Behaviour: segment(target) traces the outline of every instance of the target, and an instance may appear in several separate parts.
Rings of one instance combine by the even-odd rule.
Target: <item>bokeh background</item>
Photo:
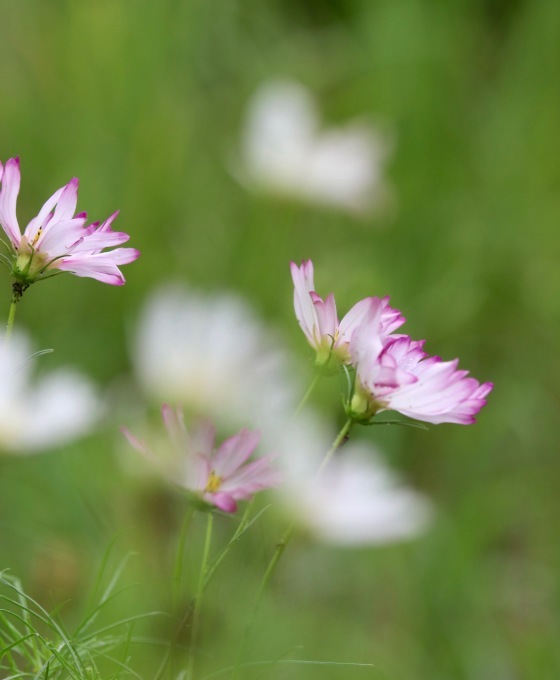
[[[56,349],[39,364],[46,370],[68,363],[91,375],[123,419],[131,396],[130,338],[146,296],[157,286],[172,279],[204,291],[231,291],[245,297],[312,377],[312,357],[293,317],[289,260],[314,259],[319,291],[335,291],[341,311],[369,294],[388,295],[407,318],[407,333],[428,339],[427,351],[460,360],[479,379],[496,383],[488,404],[473,427],[438,425],[428,431],[383,427],[358,435],[379,443],[389,464],[432,499],[437,511],[431,531],[412,543],[344,550],[299,537],[290,548],[265,601],[251,659],[290,658],[371,662],[374,668],[279,666],[255,670],[255,678],[372,678],[382,680],[552,680],[560,675],[560,573],[558,444],[560,200],[560,5],[553,0],[316,0],[218,1],[214,0],[3,0],[0,10],[0,158],[22,157],[21,223],[27,223],[50,193],[76,175],[81,181],[78,207],[97,220],[120,208],[117,228],[129,232],[143,257],[125,268],[127,285],[115,290],[92,280],[61,276],[32,288],[19,306],[17,323],[31,332],[36,346]],[[70,628],[79,619],[107,546],[114,540],[112,560],[135,550],[122,581],[143,584],[123,597],[122,610],[165,609],[166,552],[176,536],[181,512],[181,497],[133,475],[117,462],[119,419],[108,417],[98,433],[63,449],[33,457],[3,456],[0,460],[0,567],[10,567],[48,608],[66,601],[62,614]],[[394,192],[390,210],[365,217],[250,189],[235,176],[248,104],[256,89],[272,78],[294,78],[315,94],[325,127],[357,118],[380,121],[391,129],[393,152],[383,174]],[[200,676],[232,663],[258,580],[282,522],[253,531],[207,594]],[[132,663],[145,679],[154,676],[162,651],[154,645],[131,649]],[[336,387],[318,392],[313,400],[336,425],[342,423]],[[1,273],[7,316],[11,280]],[[226,540],[230,527],[223,521],[216,540]],[[149,635],[166,637],[166,623]]]

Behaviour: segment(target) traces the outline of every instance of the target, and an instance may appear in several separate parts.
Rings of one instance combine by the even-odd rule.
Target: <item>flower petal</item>
[[[121,248],[104,253],[87,254],[89,253],[77,254],[76,256],[64,257],[54,262],[52,266],[61,270],[71,272],[78,276],[93,278],[112,285],[124,285],[125,279],[117,265],[127,264],[137,259],[141,253],[137,250],[132,248]]]
[[[240,432],[226,440],[220,447],[212,459],[212,466],[218,476],[226,479],[234,473],[251,455],[260,441],[260,432],[243,429]]]
[[[20,187],[20,169],[19,158],[15,157],[8,160],[0,175],[1,182],[2,186],[0,192],[0,225],[6,233],[14,247],[17,249],[19,245],[21,237],[21,231],[17,220],[16,209],[17,199]]]

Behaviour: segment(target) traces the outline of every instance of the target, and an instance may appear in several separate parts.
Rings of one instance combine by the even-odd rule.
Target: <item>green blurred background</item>
[[[120,208],[116,228],[130,233],[143,257],[124,269],[128,285],[115,290],[92,280],[61,276],[32,288],[19,306],[17,323],[31,331],[36,346],[56,349],[41,365],[74,364],[105,386],[129,372],[128,335],[149,291],[170,278],[207,290],[232,290],[245,296],[304,362],[311,358],[293,316],[289,261],[313,257],[319,291],[335,291],[341,311],[366,294],[387,294],[408,319],[407,333],[428,339],[428,352],[455,357],[480,380],[492,380],[496,386],[476,425],[368,433],[415,487],[430,495],[439,511],[432,531],[414,543],[375,549],[338,550],[300,539],[291,546],[266,601],[250,657],[256,659],[280,657],[372,662],[375,668],[279,667],[255,672],[255,678],[372,678],[382,680],[550,680],[560,677],[560,543],[558,533],[560,509],[557,419],[559,377],[558,339],[560,172],[560,4],[554,0],[265,0],[79,0],[2,0],[0,11],[0,159],[21,156],[20,223],[25,224],[54,190],[76,175],[81,181],[78,207],[97,220]],[[118,423],[109,423],[101,433],[63,451],[32,458],[3,457],[0,461],[0,557],[48,607],[67,599],[64,616],[76,620],[105,548],[116,535],[116,554],[138,551],[125,580],[143,583],[127,604],[140,611],[163,608],[164,553],[176,536],[180,499],[130,479],[114,462]],[[362,220],[338,212],[249,192],[231,176],[248,100],[259,85],[273,77],[294,77],[316,93],[326,126],[364,115],[391,122],[397,142],[386,174],[398,197],[395,214]],[[253,533],[208,594],[200,667],[208,672],[230,663],[279,524]],[[152,677],[162,650],[133,649],[145,678]],[[327,414],[340,419],[337,400],[321,399]],[[10,292],[8,275],[1,273],[6,315]]]

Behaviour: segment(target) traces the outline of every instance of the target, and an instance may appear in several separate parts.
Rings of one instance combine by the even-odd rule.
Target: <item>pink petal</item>
[[[191,429],[189,446],[193,452],[205,456],[209,461],[213,454],[215,437],[216,431],[210,420],[206,419],[199,419]]]
[[[377,360],[383,348],[383,345],[380,334],[380,323],[382,310],[379,298],[371,298],[372,302],[369,306],[361,324],[355,328],[352,334],[349,347],[352,359],[359,371],[370,370]]]
[[[120,212],[119,209],[112,214],[103,222],[99,228],[99,231],[103,232],[110,231],[112,222],[116,219]]]
[[[272,466],[272,462],[273,458],[270,456],[259,458],[248,464],[241,467],[230,477],[222,483],[221,490],[230,492],[237,499],[245,498],[249,497],[256,492],[274,486],[278,486],[283,480],[283,476],[281,472]]]
[[[103,249],[120,245],[130,239],[129,235],[123,232],[102,232],[100,229],[90,235],[85,235],[81,241],[75,245],[69,248],[67,252],[75,253],[87,251],[99,251]]]
[[[255,449],[260,439],[260,432],[243,429],[240,432],[226,440],[219,448],[212,460],[212,466],[217,475],[225,479],[229,477],[234,472],[248,459]]]
[[[117,265],[127,264],[137,259],[141,253],[138,250],[130,248],[122,248],[104,253],[97,253],[91,254],[85,253],[63,258],[53,263],[53,266],[63,271],[69,271],[78,276],[93,278],[112,285],[124,285],[125,279]]]
[[[41,236],[37,240],[36,246],[42,253],[47,253],[50,259],[62,255],[67,254],[71,245],[79,241],[88,232],[84,227],[86,217],[77,217],[64,222],[55,223],[53,216],[49,221]],[[26,236],[32,239],[31,232],[28,236],[26,229]]]
[[[420,341],[412,341],[409,336],[400,336],[388,341],[383,349],[382,356],[391,356],[397,363],[402,370],[414,373],[419,362],[428,355],[423,351],[424,340]]]
[[[122,433],[126,438],[131,445],[138,451],[145,454],[148,453],[149,450],[145,443],[136,438],[126,427],[121,427],[120,429]]]
[[[353,333],[366,319],[372,307],[375,303],[376,298],[369,297],[360,301],[353,306],[343,318],[340,322],[339,329],[339,344],[346,342],[349,342]]]
[[[184,424],[182,412],[178,409],[174,409],[167,404],[162,404],[162,415],[164,423],[171,440],[176,448],[181,453],[183,454],[188,444],[188,434]]]
[[[405,323],[406,319],[402,315],[400,311],[389,306],[389,298],[387,297],[381,301],[385,303],[383,310],[381,320],[381,333],[385,336],[393,333],[398,328]]]
[[[203,494],[203,498],[208,502],[214,505],[224,512],[229,513],[234,513],[237,509],[237,505],[235,499],[231,495],[222,492],[218,492],[214,494],[207,493]]]
[[[21,176],[20,173],[19,158],[16,157],[8,160],[1,175],[0,206],[0,224],[9,238],[15,248],[18,248],[21,237],[21,231],[17,219],[16,210],[17,198],[19,193]]]
[[[25,230],[25,235],[29,242],[33,241],[39,229],[43,228],[43,238],[53,225],[52,224],[53,213],[51,212],[55,207],[63,192],[65,187],[61,187],[48,199],[42,207],[38,215],[30,221]]]
[[[72,219],[76,210],[77,202],[77,194],[79,181],[78,178],[73,178],[63,189],[58,200],[54,215],[54,221],[63,222]]]
[[[436,424],[445,422],[463,424],[474,423],[474,416],[486,403],[484,398],[492,388],[491,383],[480,384],[473,378],[467,377],[467,371],[457,370],[457,360],[443,363],[432,356],[419,363],[415,373],[419,380],[415,384],[397,389],[388,399],[388,408],[398,411],[410,417]]]
[[[314,336],[317,344],[320,344],[324,338],[331,338],[335,340],[338,324],[335,300],[333,295],[329,294],[324,302],[315,292],[309,293],[315,310],[316,324],[314,331]]]
[[[313,263],[309,260],[303,262],[300,269],[294,262],[290,263],[291,270],[294,287],[294,310],[299,324],[311,345],[316,348],[316,331],[318,324],[315,307],[309,293],[313,290]]]

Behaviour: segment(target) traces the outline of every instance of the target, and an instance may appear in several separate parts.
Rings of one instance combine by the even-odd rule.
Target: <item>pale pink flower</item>
[[[182,412],[164,404],[162,408],[162,416],[170,439],[172,459],[166,463],[124,428],[123,432],[131,444],[139,451],[160,466],[167,477],[207,503],[216,507],[225,512],[231,513],[237,511],[237,501],[249,499],[257,492],[279,484],[282,478],[280,473],[271,464],[272,456],[259,457],[247,462],[256,449],[260,439],[260,433],[243,429],[222,443],[219,448],[215,449],[215,428],[207,421],[199,421],[192,431],[188,432],[184,424]]]
[[[20,186],[19,158],[11,158],[4,167],[0,162],[0,225],[10,240],[13,249],[11,265],[11,272],[22,291],[36,280],[53,274],[53,270],[67,271],[82,277],[90,277],[111,285],[123,285],[125,280],[119,267],[137,259],[140,253],[134,248],[118,248],[103,253],[103,249],[118,246],[129,240],[129,234],[111,231],[111,225],[119,212],[114,213],[101,224],[97,222],[86,226],[86,213],[76,214],[78,179],[74,178],[50,197],[43,206],[38,215],[31,220],[22,235],[16,214],[16,204]]]
[[[469,371],[457,369],[458,360],[444,362],[438,356],[428,356],[423,349],[424,341],[414,341],[406,335],[387,339],[381,348],[369,340],[377,322],[372,314],[352,339],[351,348],[352,359],[356,369],[356,388],[350,404],[351,414],[365,420],[384,410],[394,410],[412,418],[436,424],[443,423],[472,424],[475,420],[474,416],[486,403],[485,397],[494,386],[489,382],[481,384],[475,379],[467,376]]]
[[[350,363],[349,344],[353,334],[363,323],[366,318],[374,315],[378,322],[372,333],[371,340],[380,344],[387,336],[403,324],[405,320],[399,311],[388,306],[389,298],[368,297],[355,304],[339,323],[334,295],[330,293],[324,301],[315,291],[313,263],[310,259],[302,262],[301,268],[292,262],[290,266],[294,287],[294,305],[296,317],[309,343],[317,351],[316,364],[324,365],[333,357],[343,363]]]

